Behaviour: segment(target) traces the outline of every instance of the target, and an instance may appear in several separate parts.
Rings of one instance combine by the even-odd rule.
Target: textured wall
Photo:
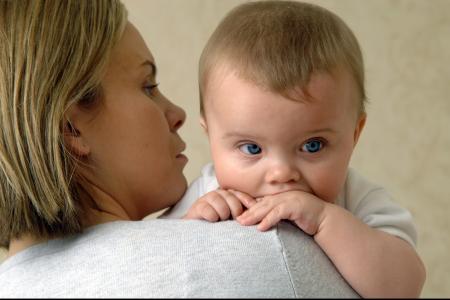
[[[351,164],[372,180],[385,186],[394,196],[397,201],[412,211],[416,221],[419,233],[418,250],[427,267],[427,279],[422,297],[450,297],[450,261],[446,255],[450,246],[449,228],[450,192],[444,187],[450,183],[450,135],[448,131],[450,127],[450,1],[444,0],[427,1],[423,0],[319,0],[312,1],[330,9],[342,17],[354,31],[361,44],[366,62],[368,96],[371,102],[368,108],[368,122]],[[159,81],[162,90],[167,96],[187,110],[188,119],[181,133],[188,144],[187,154],[190,160],[185,173],[189,180],[196,177],[202,165],[209,161],[207,141],[198,124],[197,62],[202,48],[211,32],[226,12],[237,4],[245,2],[234,0],[123,0],[129,11],[131,21],[138,27],[155,57],[159,70]]]

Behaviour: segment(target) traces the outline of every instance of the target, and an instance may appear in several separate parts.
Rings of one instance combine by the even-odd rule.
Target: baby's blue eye
[[[307,142],[302,146],[302,151],[310,153],[314,153],[320,151],[323,147],[323,142],[319,140],[311,140]]]
[[[246,154],[252,155],[256,155],[260,153],[261,153],[262,149],[257,145],[252,143],[246,143],[248,144],[241,145],[239,148],[240,150]]]

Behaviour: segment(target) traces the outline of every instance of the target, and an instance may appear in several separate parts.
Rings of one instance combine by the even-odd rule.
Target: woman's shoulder
[[[233,221],[213,223],[198,221],[154,219],[140,222],[114,222],[89,228],[82,235],[60,240],[55,240],[28,249],[11,258],[0,267],[0,283],[9,282],[8,287],[0,292],[1,296],[66,296],[81,297],[85,296],[168,297],[256,297],[351,296],[355,295],[320,249],[311,238],[289,224],[281,224],[277,227],[264,233],[257,231],[256,227],[244,227]]]

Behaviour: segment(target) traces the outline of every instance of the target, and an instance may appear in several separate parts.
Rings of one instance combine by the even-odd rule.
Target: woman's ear
[[[365,125],[367,117],[366,113],[362,113],[359,117],[355,128],[354,135],[354,146],[356,146],[362,131]]]
[[[84,141],[79,130],[69,121],[67,119],[64,126],[64,143],[71,153],[78,157],[85,157],[89,155],[90,149],[88,145]]]
[[[78,157],[87,157],[90,153],[90,147],[86,142],[82,133],[77,127],[78,115],[78,108],[75,103],[67,110],[66,119],[64,123],[63,133],[64,137],[64,142],[66,146],[72,154]]]

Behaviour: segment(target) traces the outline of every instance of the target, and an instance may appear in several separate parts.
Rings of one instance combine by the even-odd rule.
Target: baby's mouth
[[[272,196],[277,195],[283,193],[294,191],[298,191],[307,193],[311,193],[313,192],[309,190],[311,189],[308,189],[300,187],[290,187],[292,188],[288,188],[277,190],[278,191],[273,191],[256,196],[255,198],[257,201],[267,196]]]

